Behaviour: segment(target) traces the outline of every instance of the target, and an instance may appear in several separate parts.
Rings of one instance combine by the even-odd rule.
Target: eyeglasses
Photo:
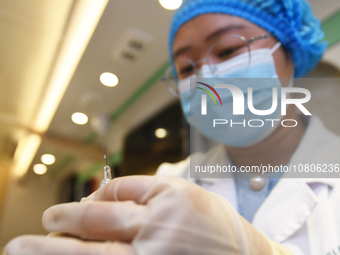
[[[182,80],[189,77],[196,78],[201,77],[201,69],[202,65],[206,64],[209,68],[212,74],[215,74],[217,70],[217,65],[242,54],[244,54],[247,62],[247,66],[245,70],[245,75],[251,63],[251,56],[250,43],[273,36],[270,34],[264,34],[257,37],[252,37],[248,39],[240,35],[232,35],[222,39],[210,46],[206,53],[206,57],[202,59],[195,62],[189,59],[175,61],[175,65],[176,71],[171,64],[165,71],[163,78],[168,89],[174,96],[179,97],[180,93],[177,85],[178,81]]]

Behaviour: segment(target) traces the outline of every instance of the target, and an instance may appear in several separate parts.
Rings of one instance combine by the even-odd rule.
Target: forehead
[[[247,37],[247,35],[252,36],[258,36],[258,33],[266,33],[266,31],[258,26],[242,18],[234,16],[223,14],[205,14],[196,17],[182,25],[176,34],[174,41],[173,48],[173,53],[180,48],[190,45],[199,44],[205,42],[209,43],[207,39],[216,31],[221,30],[228,27],[233,28],[224,33],[234,34],[238,34]]]

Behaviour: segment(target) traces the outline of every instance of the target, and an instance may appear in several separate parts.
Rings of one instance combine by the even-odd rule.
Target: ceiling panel
[[[0,156],[9,154],[13,155],[12,149],[8,145],[10,141],[16,144],[22,136],[26,135],[12,120],[29,125],[33,121],[38,106],[40,102],[40,98],[46,86],[46,80],[58,49],[69,14],[73,4],[73,0],[1,0],[0,3],[0,29],[1,33],[0,48],[0,124],[4,127],[0,129]]]
[[[1,33],[0,48],[0,88],[1,94],[0,113],[11,116],[29,125],[35,116],[35,113],[39,104],[39,98],[45,87],[45,81],[48,74],[59,44],[73,1],[67,0],[29,0],[25,1],[17,0],[0,1],[0,29]],[[20,137],[16,131],[18,130],[12,126],[9,131],[6,129],[0,129],[0,136],[5,137],[9,136],[18,141]],[[0,122],[5,123],[4,119],[0,117]]]
[[[336,0],[321,0],[323,1],[317,0],[308,0],[310,3],[313,9],[314,14],[322,21],[330,16],[340,9],[340,1]]]

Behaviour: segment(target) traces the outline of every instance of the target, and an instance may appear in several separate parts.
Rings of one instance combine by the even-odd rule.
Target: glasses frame
[[[240,35],[235,34],[221,40],[220,40],[209,47],[208,51],[206,53],[206,57],[202,59],[195,62],[189,59],[188,60],[188,61],[194,68],[196,76],[199,77],[200,73],[200,70],[196,67],[205,62],[207,62],[209,67],[210,67],[212,72],[215,73],[216,71],[216,64],[209,63],[209,57],[210,53],[214,47],[223,41],[233,37],[236,37],[240,39],[246,44],[247,50],[249,54],[249,63],[247,68],[246,71],[247,72],[251,63],[251,55],[250,44],[254,42],[262,39],[266,39],[273,36],[272,34],[262,34],[261,36],[251,37],[250,39],[246,39],[246,38]],[[170,84],[169,79],[167,78],[169,72],[173,72],[173,66],[170,64],[166,69],[163,75],[162,81],[164,81],[166,86],[170,93],[174,95],[175,97],[180,98],[180,93],[173,88]]]

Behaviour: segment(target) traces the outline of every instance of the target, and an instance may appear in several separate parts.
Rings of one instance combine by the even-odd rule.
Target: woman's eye
[[[234,53],[237,49],[238,48],[229,48],[227,49],[226,49],[220,52],[218,56],[222,58],[227,57]]]
[[[219,52],[218,57],[222,58],[231,57],[231,56],[236,54],[238,52],[242,52],[243,50],[243,46],[233,46],[235,47],[230,47],[223,50]]]
[[[192,73],[194,70],[195,69],[191,66],[186,66],[188,67],[181,68],[180,71],[181,74],[185,74]]]

